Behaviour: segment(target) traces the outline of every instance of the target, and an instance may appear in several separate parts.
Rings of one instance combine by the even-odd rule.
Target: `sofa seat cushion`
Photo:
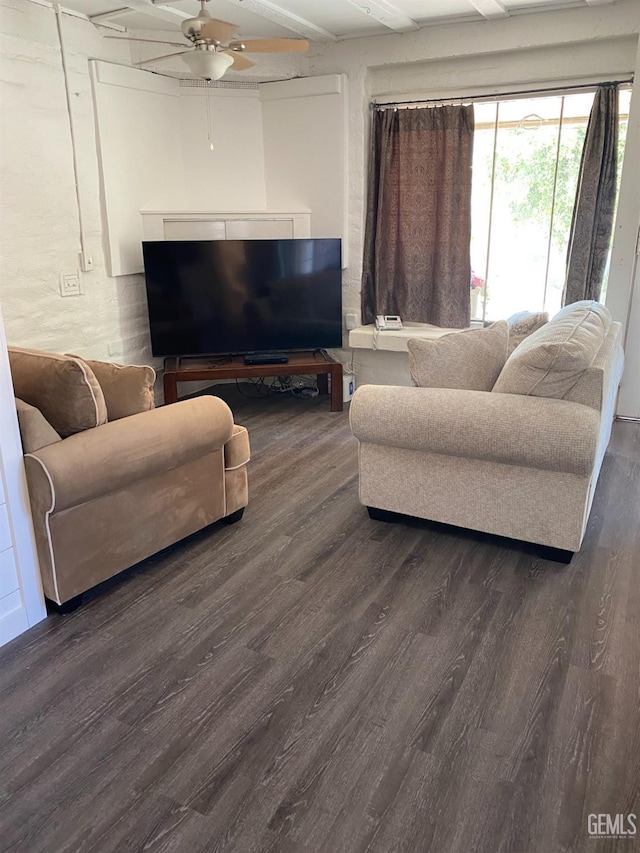
[[[466,330],[445,335],[434,340],[412,339],[408,340],[409,368],[414,385],[420,387],[461,389],[491,391],[506,361],[509,333],[506,321],[499,321],[486,328]]]
[[[154,394],[155,370],[149,366],[123,365],[115,363],[85,359],[74,355],[88,365],[95,376],[102,390],[105,399],[109,422],[125,417],[153,409],[155,404]]]
[[[606,307],[594,301],[586,300],[568,305],[555,315],[551,320],[521,342],[507,360],[493,388],[495,392],[561,399],[566,397],[595,359],[603,344],[611,326],[611,315]]]
[[[64,437],[107,423],[107,409],[104,396],[100,386],[89,366],[80,359],[48,352],[14,347],[8,347],[15,396],[38,409],[57,433]]]
[[[549,321],[549,316],[548,312],[538,312],[522,311],[513,315],[507,319],[509,331],[508,356],[512,353],[519,344]]]

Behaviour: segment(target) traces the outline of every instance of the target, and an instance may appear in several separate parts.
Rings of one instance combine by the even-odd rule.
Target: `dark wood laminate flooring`
[[[226,389],[238,420],[251,429],[251,502],[240,525],[213,527],[141,564],[106,585],[72,616],[53,616],[0,651],[0,850],[57,853],[251,851],[352,853],[396,851],[446,853],[536,853],[633,851],[640,845],[632,839],[593,840],[587,835],[589,813],[640,813],[640,425],[618,423],[606,458],[584,546],[568,567],[547,561],[515,543],[417,521],[392,524],[370,521],[357,499],[357,447],[349,432],[347,414],[329,414],[327,398],[247,400]]]

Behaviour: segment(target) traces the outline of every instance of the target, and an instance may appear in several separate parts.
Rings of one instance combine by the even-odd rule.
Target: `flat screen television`
[[[257,239],[253,240],[168,241],[142,242],[153,356],[207,355],[330,348],[342,346],[341,239]]]

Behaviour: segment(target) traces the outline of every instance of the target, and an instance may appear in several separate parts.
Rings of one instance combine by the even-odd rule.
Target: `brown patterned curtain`
[[[473,106],[441,106],[432,108],[375,110],[373,115],[362,288],[363,323],[373,323],[376,314],[398,314],[406,321],[426,322],[447,327],[467,327],[470,321],[470,260],[472,159],[474,120]]]
[[[568,246],[566,277],[563,296],[563,305],[586,299],[599,299],[612,236],[616,194],[618,132],[618,85],[606,83],[597,90],[591,110],[583,150]]]

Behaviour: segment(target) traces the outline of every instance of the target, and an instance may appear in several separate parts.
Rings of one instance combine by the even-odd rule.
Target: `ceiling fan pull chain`
[[[211,84],[207,83],[206,89],[207,111],[208,136],[209,146],[211,151],[214,151],[214,146],[212,138],[212,124],[211,107],[210,94]]]

